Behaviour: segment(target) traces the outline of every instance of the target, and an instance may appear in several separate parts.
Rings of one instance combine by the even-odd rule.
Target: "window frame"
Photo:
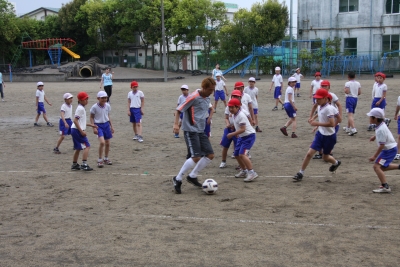
[[[354,37],[350,38],[343,38],[343,52],[345,55],[347,50],[348,51],[350,52],[350,55],[357,55],[358,51],[357,47],[358,45],[358,38]],[[355,47],[346,47],[346,42],[349,42],[350,40],[354,41],[355,39]]]
[[[360,4],[359,5],[359,0],[339,0],[339,13],[348,13],[359,12],[359,8]],[[357,1],[356,10],[350,10],[350,1]],[[345,11],[340,9],[343,7],[347,7]],[[345,5],[342,4],[345,2],[347,2],[347,4]]]
[[[385,14],[387,15],[396,14],[400,14],[400,1],[398,0],[386,0],[385,7]],[[393,2],[397,2],[397,8],[398,8],[397,12],[393,12],[394,6],[395,3]],[[388,12],[388,4],[390,1],[390,12]]]

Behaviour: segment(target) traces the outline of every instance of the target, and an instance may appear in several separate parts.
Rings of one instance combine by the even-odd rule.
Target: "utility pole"
[[[289,23],[290,23],[289,27],[290,41],[290,48],[289,63],[290,71],[293,67],[293,54],[292,50],[293,48],[292,27],[293,29],[292,24],[293,4],[293,0],[290,0],[290,19]]]
[[[164,75],[164,82],[167,82],[167,66],[166,51],[166,47],[165,32],[164,15],[164,9],[163,0],[161,0],[161,10],[162,30],[162,34],[163,52],[163,57]]]

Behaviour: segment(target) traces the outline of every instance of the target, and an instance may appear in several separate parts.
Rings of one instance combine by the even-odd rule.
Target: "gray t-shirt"
[[[105,123],[109,121],[109,116],[108,116],[111,110],[111,106],[107,103],[103,107],[97,103],[93,105],[90,110],[90,114],[94,114],[94,123]]]
[[[199,133],[204,132],[205,127],[206,119],[209,115],[208,113],[210,102],[210,97],[204,97],[200,96],[199,89],[192,93],[187,97],[185,102],[178,106],[176,109],[184,114],[182,122],[182,131],[195,132]]]

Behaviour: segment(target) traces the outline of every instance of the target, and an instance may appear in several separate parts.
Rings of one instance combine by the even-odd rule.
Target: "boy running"
[[[39,82],[37,83],[36,100],[36,108],[37,114],[35,120],[34,126],[39,127],[42,125],[38,124],[38,120],[41,114],[43,113],[43,117],[49,127],[53,127],[53,124],[48,121],[45,108],[44,105],[44,101],[51,106],[53,105],[48,101],[48,100],[45,95],[44,89],[43,91],[44,86],[43,82]]]
[[[61,154],[60,150],[59,152],[59,147],[61,143],[66,135],[71,135],[72,117],[72,106],[71,104],[73,100],[73,95],[69,93],[65,93],[63,97],[65,103],[63,103],[61,107],[60,113],[59,129],[60,137],[55,148],[54,147],[53,152],[56,154]]]

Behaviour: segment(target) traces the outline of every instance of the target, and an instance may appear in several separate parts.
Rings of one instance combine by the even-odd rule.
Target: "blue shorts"
[[[314,139],[310,147],[311,148],[317,151],[323,150],[323,154],[328,155],[330,154],[334,147],[337,141],[337,138],[336,133],[330,136],[322,135],[318,130],[315,135]]]
[[[237,143],[235,147],[234,155],[237,156],[245,154],[251,149],[256,139],[256,135],[253,133],[247,136],[241,137],[238,138]]]
[[[286,112],[290,119],[291,118],[295,118],[296,116],[296,112],[293,107],[290,103],[284,103],[284,107]]]
[[[317,103],[316,102],[316,99],[314,97],[315,94],[311,95],[313,96],[312,100],[313,98],[313,104]]]
[[[98,127],[98,138],[103,137],[104,137],[104,140],[108,140],[112,138],[113,137],[112,134],[110,124],[111,123],[107,122],[105,123],[95,123]]]
[[[233,140],[233,142],[235,147],[236,147],[237,141],[237,137],[235,136],[230,139],[226,136],[230,133],[234,132],[235,130],[230,129],[232,128],[225,128],[224,131],[220,144],[221,146],[225,148],[229,148]]]
[[[141,108],[130,108],[131,115],[130,118],[130,122],[133,123],[141,123],[142,116],[141,113]]]
[[[358,98],[352,97],[346,97],[346,112],[349,113],[355,113],[356,108],[357,104]]]
[[[183,118],[183,114],[185,113],[180,113],[179,117],[181,121]]]
[[[340,128],[340,124],[337,124],[335,127],[335,133],[337,134]]]
[[[258,108],[253,108],[253,111],[254,115],[258,114]]]
[[[71,135],[71,131],[72,121],[69,117],[69,119],[65,119],[65,120],[69,126],[69,128],[66,128],[63,120],[61,118],[59,121],[59,129],[60,135]]]
[[[383,100],[377,107],[376,103],[382,98],[378,97],[375,97],[377,98],[374,98],[371,105],[371,109],[374,108],[378,108],[376,107],[383,109],[385,109],[386,105],[386,99],[383,99]]]
[[[216,90],[214,94],[215,101],[218,101],[219,99],[223,101],[227,100],[226,99],[225,96],[225,94],[224,90]]]
[[[79,130],[75,128],[72,128],[71,130],[71,134],[73,141],[74,145],[74,149],[77,150],[82,150],[88,147],[90,147],[90,144],[86,136],[84,137],[80,134]]]
[[[300,89],[300,83],[296,83],[295,88]]]
[[[387,150],[382,150],[380,154],[378,156],[375,162],[376,163],[384,167],[388,167],[389,165],[394,159],[397,153],[397,147],[394,147],[394,148]]]
[[[210,137],[211,133],[211,121],[209,125],[207,122],[208,118],[206,118],[204,133],[208,136],[206,137]]]
[[[274,99],[279,99],[281,96],[281,86],[277,86],[276,88],[275,86],[274,95]]]
[[[37,113],[38,114],[40,115],[41,113],[46,114],[46,111],[44,107],[44,103],[42,102],[38,102]]]

